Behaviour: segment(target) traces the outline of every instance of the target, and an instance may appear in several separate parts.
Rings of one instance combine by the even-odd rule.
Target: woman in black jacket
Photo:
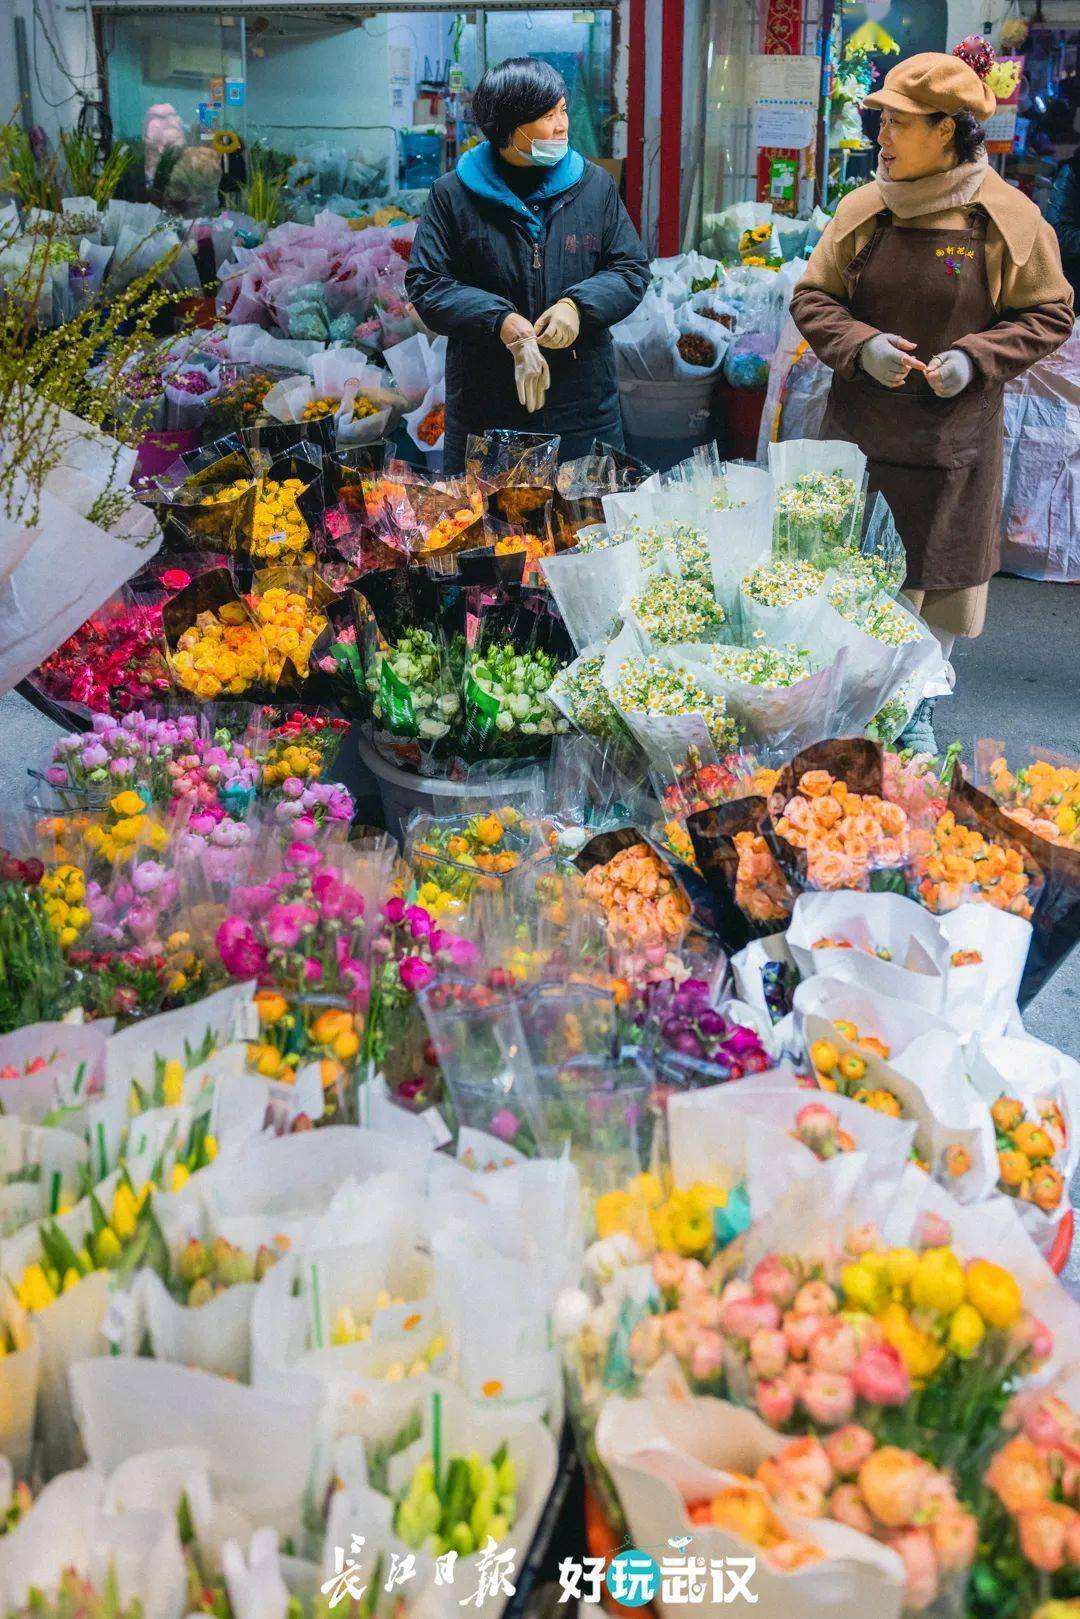
[[[560,460],[585,455],[597,437],[619,448],[623,442],[610,327],[630,314],[642,299],[650,278],[646,256],[609,175],[569,147],[565,84],[556,71],[543,61],[520,57],[485,72],[473,96],[473,117],[486,138],[433,186],[413,246],[405,285],[416,310],[433,331],[447,335],[445,465],[451,473],[463,469],[467,436],[498,426],[561,436]]]
[[[1080,301],[1080,147],[1071,158],[1060,165],[1054,180],[1045,216],[1057,234],[1064,272]]]

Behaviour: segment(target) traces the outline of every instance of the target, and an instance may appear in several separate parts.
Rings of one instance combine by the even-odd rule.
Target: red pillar
[[[661,103],[659,177],[658,244],[660,257],[674,255],[680,251],[681,213],[682,88],[684,37],[684,0],[663,0],[661,40]]]

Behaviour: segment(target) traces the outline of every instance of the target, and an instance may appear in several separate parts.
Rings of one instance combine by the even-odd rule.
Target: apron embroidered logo
[[[961,246],[948,245],[945,249],[935,249],[936,256],[945,260],[944,267],[948,275],[958,276],[960,269],[960,261],[966,258],[971,259],[975,257],[974,249]]]

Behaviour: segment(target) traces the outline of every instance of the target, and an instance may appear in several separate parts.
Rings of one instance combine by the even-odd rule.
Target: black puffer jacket
[[[561,460],[586,454],[596,437],[621,446],[622,432],[610,327],[630,314],[641,300],[649,282],[648,260],[609,174],[572,152],[549,179],[523,202],[499,178],[489,146],[468,153],[456,172],[441,178],[432,189],[415,239],[406,280],[408,293],[427,326],[447,336],[445,466],[450,472],[463,468],[467,435],[495,426],[561,436]],[[580,312],[580,335],[571,349],[544,351],[552,378],[543,409],[531,415],[517,401],[512,356],[497,334],[507,314],[516,311],[533,320],[564,295],[573,299]]]
[[[1060,165],[1054,180],[1045,216],[1056,232],[1060,247],[1063,270],[1080,301],[1080,148],[1071,158]]]

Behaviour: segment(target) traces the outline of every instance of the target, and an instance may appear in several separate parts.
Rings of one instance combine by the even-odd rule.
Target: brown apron
[[[869,489],[882,492],[891,508],[908,557],[907,587],[922,590],[962,589],[986,583],[998,566],[1003,448],[1003,387],[974,376],[968,387],[951,400],[938,399],[921,373],[911,372],[901,389],[887,389],[859,369],[850,381],[834,374],[821,437],[854,440],[868,457]],[[985,258],[986,214],[978,205],[970,210],[968,230],[896,227],[888,210],[878,216],[876,231],[845,271],[851,313],[857,320],[916,342],[916,357],[926,363],[963,337],[989,329],[999,318],[988,288]]]

